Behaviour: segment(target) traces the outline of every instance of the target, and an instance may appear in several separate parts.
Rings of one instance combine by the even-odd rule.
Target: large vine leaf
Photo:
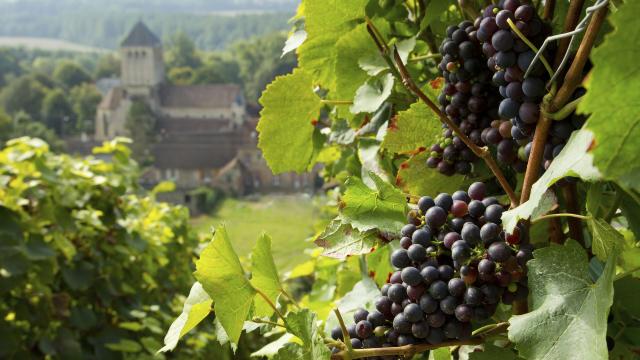
[[[314,83],[319,83],[323,88],[333,89],[336,81],[335,70],[337,53],[336,44],[338,40],[357,25],[356,19],[364,19],[364,10],[368,0],[354,0],[350,1],[332,0],[306,0],[303,4],[304,8],[305,28],[307,39],[298,49],[300,67],[313,76]]]
[[[402,189],[412,195],[417,196],[435,196],[441,192],[452,193],[462,187],[465,182],[464,176],[456,175],[450,177],[441,174],[436,169],[428,168],[425,161],[429,158],[429,153],[425,151],[421,151],[402,163],[396,177],[396,184]]]
[[[316,360],[329,359],[331,354],[329,349],[325,344],[316,324],[316,314],[307,309],[304,309],[298,312],[291,312],[286,315],[285,320],[286,326],[290,333],[296,336],[302,341],[303,345],[295,358],[300,359]]]
[[[399,112],[396,118],[392,120],[387,129],[386,135],[382,144],[382,147],[394,153],[402,153],[416,150],[418,148],[426,146],[429,141],[434,141],[437,136],[441,134],[442,128],[440,121],[434,113],[423,102],[417,102],[411,105],[409,109]]]
[[[348,256],[366,254],[372,252],[376,245],[378,239],[376,230],[372,230],[361,232],[353,228],[350,224],[344,223],[339,219],[334,219],[324,231],[315,241],[316,245],[324,248],[322,255],[334,258],[343,259]]]
[[[271,238],[267,235],[263,233],[258,239],[251,255],[252,269],[250,281],[254,288],[262,291],[274,304],[282,288],[279,277],[278,272],[273,259],[271,249]],[[256,316],[269,316],[273,314],[273,310],[263,297],[255,297],[255,307],[254,311]]]
[[[623,245],[625,240],[623,235],[614,228],[608,223],[602,219],[591,217],[587,222],[589,228],[592,236],[592,249],[594,254],[600,259],[604,261],[614,252],[621,248]]]
[[[591,280],[588,269],[588,257],[583,248],[576,241],[570,240],[563,246],[553,246],[536,250],[533,259],[528,263],[529,271],[529,287],[532,291],[531,298],[531,313],[510,317],[509,340],[515,343],[520,355],[527,359],[563,360],[568,359],[608,359],[606,338],[608,310],[613,300],[613,277],[615,270],[615,253],[610,256],[603,272],[595,283]]]
[[[228,237],[225,226],[221,225],[216,229],[213,239],[201,254],[200,258],[196,263],[196,271],[194,275],[215,303],[215,314],[232,342],[237,344],[245,321],[251,308],[255,291],[246,277],[237,255],[234,251]]]
[[[394,83],[394,78],[392,74],[387,74],[376,77],[370,79],[357,89],[350,111],[355,114],[365,112],[375,112],[391,94]]]
[[[580,112],[591,114],[586,127],[595,133],[594,163],[602,173],[604,178],[616,181],[623,187],[636,192],[640,192],[640,184],[637,180],[640,176],[640,118],[640,102],[633,100],[640,96],[640,89],[637,85],[640,81],[640,66],[636,47],[630,45],[640,41],[640,28],[637,24],[637,15],[640,11],[640,2],[628,0],[609,18],[615,30],[606,37],[604,43],[592,52],[591,57],[594,67],[590,77],[589,90],[578,108]]]
[[[340,216],[344,223],[349,223],[353,228],[363,231],[374,229],[391,232],[398,232],[404,224],[406,217],[407,206],[405,197],[400,191],[373,173],[368,173],[375,185],[375,188],[368,188],[361,179],[354,177],[349,178],[345,183],[346,189],[345,193],[340,202]]]
[[[490,343],[484,343],[482,351],[474,351],[469,353],[469,360],[494,360],[498,359],[503,360],[515,360],[518,358],[516,354],[512,349],[508,348],[499,347]]]
[[[352,30],[341,37],[335,45],[336,51],[336,65],[335,69],[336,79],[336,87],[335,98],[342,100],[350,100],[354,98],[357,89],[370,77],[359,65],[359,59],[365,56],[374,56],[381,57],[376,46],[367,30],[366,24],[360,24]],[[381,21],[375,20],[376,28],[384,34],[388,33],[389,29],[388,23],[382,19]]]
[[[600,172],[593,164],[593,155],[591,151],[593,139],[593,134],[591,131],[582,129],[573,133],[571,137],[561,152],[554,160],[542,176],[533,184],[529,200],[521,204],[514,209],[504,212],[502,216],[502,220],[506,231],[511,232],[517,224],[519,220],[533,218],[546,213],[551,210],[556,203],[555,196],[547,191],[553,184],[562,178],[568,176],[572,176],[579,177],[586,181],[593,181],[601,178]]]
[[[164,339],[164,346],[158,352],[164,352],[173,350],[176,346],[180,338],[196,326],[209,315],[213,301],[199,282],[194,283],[184,304],[182,312],[171,325]]]
[[[317,120],[321,106],[321,100],[313,91],[313,79],[309,74],[297,68],[291,74],[277,77],[264,91],[259,101],[263,107],[257,127],[259,134],[258,146],[262,151],[265,159],[274,174],[289,171],[303,172],[307,170],[314,156],[314,120]]]

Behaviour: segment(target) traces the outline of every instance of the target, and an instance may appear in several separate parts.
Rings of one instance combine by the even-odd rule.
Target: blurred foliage
[[[83,159],[52,153],[46,143],[33,137],[10,140],[0,156],[0,357],[20,359],[49,356],[66,359],[85,358],[115,359],[124,358],[151,358],[160,347],[160,340],[171,319],[171,314],[178,312],[181,299],[174,299],[174,294],[186,293],[191,283],[191,265],[197,243],[188,225],[188,209],[157,202],[152,195],[144,195],[138,185],[138,168],[123,140],[115,140],[93,150],[96,156]],[[206,344],[206,336],[188,340],[197,349]]]

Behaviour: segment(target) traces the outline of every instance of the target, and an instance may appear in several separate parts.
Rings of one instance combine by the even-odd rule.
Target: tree
[[[185,67],[196,68],[201,65],[201,60],[198,55],[193,41],[183,31],[179,31],[171,37],[168,45],[167,56],[167,65],[170,67]]]
[[[121,68],[120,65],[120,61],[115,55],[109,54],[101,57],[98,61],[95,72],[95,78],[97,79],[104,78],[119,77]]]
[[[75,114],[71,105],[67,99],[65,94],[61,89],[56,89],[48,92],[43,101],[42,110],[42,117],[48,127],[55,131],[60,136],[68,135],[75,132]]]
[[[191,83],[196,84],[236,83],[240,83],[239,71],[239,67],[237,62],[231,59],[225,59],[223,56],[213,55],[207,59],[203,65],[195,70],[192,77]]]
[[[30,115],[33,119],[40,119],[42,102],[45,96],[46,89],[38,82],[29,76],[21,76],[13,81],[4,88],[0,94],[0,102],[5,110],[9,115],[14,115],[18,112],[23,111]]]
[[[71,89],[69,93],[69,100],[72,106],[75,115],[76,123],[76,129],[81,132],[90,133],[94,133],[94,124],[97,107],[101,101],[102,97],[94,85],[85,83]]]
[[[191,84],[194,73],[193,69],[189,67],[172,67],[168,72],[167,77],[170,82],[177,85],[186,85]]]
[[[18,59],[13,52],[9,49],[5,48],[0,48],[0,88],[6,85],[7,77],[11,75],[15,76],[20,74],[21,70]]]
[[[151,109],[145,101],[135,99],[132,103],[126,118],[125,126],[130,136],[133,141],[131,145],[133,153],[133,157],[143,165],[149,165],[153,160],[151,149],[156,140],[156,119]]]
[[[67,61],[63,61],[58,65],[54,71],[53,75],[53,79],[68,89],[86,82],[92,81],[91,77],[84,68],[73,62]]]

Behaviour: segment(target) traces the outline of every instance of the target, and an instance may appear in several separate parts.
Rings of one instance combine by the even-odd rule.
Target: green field
[[[273,253],[276,264],[280,270],[288,270],[305,259],[304,250],[315,246],[306,240],[313,235],[313,223],[317,220],[318,212],[313,203],[313,198],[305,195],[268,195],[255,200],[241,199],[226,199],[213,215],[200,216],[192,220],[192,224],[197,231],[202,234],[209,234],[212,226],[216,226],[225,222],[230,237],[236,251],[241,256],[249,255],[259,235],[264,231],[271,236]]]

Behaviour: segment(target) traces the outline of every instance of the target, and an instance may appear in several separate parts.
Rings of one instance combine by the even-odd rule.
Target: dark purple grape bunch
[[[390,274],[388,283],[384,285],[372,311],[358,310],[354,316],[355,323],[348,328],[353,348],[384,347],[423,343],[438,344],[448,340],[469,338],[472,333],[472,322],[487,320],[494,314],[499,303],[511,304],[515,300],[523,300],[528,296],[526,262],[532,258],[532,246],[519,244],[526,233],[519,227],[510,235],[506,235],[501,226],[502,206],[495,197],[487,197],[485,184],[478,182],[471,185],[467,191],[457,191],[451,195],[443,193],[434,198],[426,196],[419,199],[417,211],[411,213],[408,224],[403,227],[400,247],[391,254],[391,263],[398,270]],[[343,337],[338,327],[331,332],[335,340]]]
[[[476,29],[471,21],[464,21],[457,25],[447,27],[447,36],[442,42],[439,50],[443,57],[439,65],[439,69],[444,79],[444,88],[438,99],[442,111],[468,136],[479,145],[484,146],[480,142],[481,129],[488,126],[493,118],[497,118],[498,105],[501,99],[496,87],[492,85],[492,72],[484,65],[486,61],[482,53],[481,45],[476,36]],[[430,148],[431,153],[426,165],[432,168],[436,168],[442,173],[447,175],[471,173],[472,168],[471,164],[478,158],[466,147],[466,145],[445,126],[442,137]]]
[[[476,35],[482,46],[483,53],[487,58],[487,66],[493,73],[492,79],[503,99],[500,103],[498,113],[500,118],[511,123],[510,132],[506,132],[507,124],[485,129],[481,135],[484,141],[498,146],[498,161],[512,166],[518,171],[524,171],[526,164],[521,148],[531,141],[540,113],[540,104],[547,91],[546,86],[549,76],[540,60],[536,61],[532,69],[525,79],[525,73],[535,57],[535,53],[510,26],[509,21],[532,43],[538,48],[551,33],[551,28],[538,17],[535,7],[529,4],[523,4],[518,0],[505,0],[496,5],[491,5],[484,9],[482,16],[477,18],[474,25],[478,27]],[[553,45],[543,55],[550,60],[554,52]],[[500,126],[504,126],[505,131],[498,131]]]

